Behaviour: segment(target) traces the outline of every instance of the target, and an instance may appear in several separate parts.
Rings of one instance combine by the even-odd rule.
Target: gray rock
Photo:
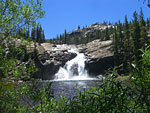
[[[112,40],[103,41],[97,40],[95,40],[85,45],[81,45],[79,46],[80,52],[86,53],[85,54],[88,60],[86,61],[86,65],[85,67],[87,70],[90,76],[94,76],[102,74],[109,68],[114,66],[113,56],[112,47]]]
[[[87,37],[87,34],[92,33],[93,33],[97,30],[104,30],[108,27],[109,29],[109,27],[113,27],[115,26],[108,25],[108,26],[101,24],[95,23],[97,24],[93,24],[90,26],[86,27],[82,29],[75,30],[70,33],[69,34],[70,37],[74,35],[82,37]]]
[[[36,49],[38,56],[38,58],[35,62],[35,63],[39,70],[34,75],[34,77],[43,79],[44,80],[52,79],[54,78],[54,74],[59,70],[59,68],[64,66],[67,61],[73,59],[76,55],[75,53],[71,53],[66,50],[68,49],[62,49],[52,50],[58,46],[55,45],[54,47],[52,44],[46,43],[44,43],[39,46],[38,45]]]
[[[73,76],[77,76],[79,74],[78,69],[78,63],[76,63],[72,65],[71,68],[71,69]]]

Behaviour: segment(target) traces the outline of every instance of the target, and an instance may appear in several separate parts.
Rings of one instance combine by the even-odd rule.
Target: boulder
[[[74,63],[71,67],[71,69],[73,76],[77,76],[79,74],[78,69],[78,63]]]
[[[72,59],[77,56],[76,55],[75,53],[68,52],[68,49],[71,49],[64,46],[62,48],[61,44],[59,47],[55,46],[52,45],[54,44],[44,43],[42,44],[37,46],[36,49],[38,57],[37,58],[35,61],[35,64],[38,69],[38,70],[34,75],[35,78],[42,78],[40,79],[45,80],[54,79],[54,75],[56,74],[59,69],[59,68],[64,66],[67,61]]]
[[[109,68],[114,66],[114,62],[112,48],[112,40],[103,41],[97,40],[95,40],[85,45],[81,45],[79,46],[80,52],[83,52],[86,56],[88,60],[87,59],[85,68],[88,72],[90,76],[94,76],[102,74]]]

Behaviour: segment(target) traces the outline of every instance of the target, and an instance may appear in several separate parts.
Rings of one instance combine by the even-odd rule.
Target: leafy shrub
[[[79,91],[77,95],[69,101],[66,100],[65,97],[61,96],[61,98],[58,102],[54,97],[53,91],[51,91],[51,84],[48,84],[47,87],[41,87],[39,83],[35,82],[31,83],[24,83],[19,89],[14,86],[8,90],[6,87],[7,91],[3,86],[1,89],[0,96],[5,95],[7,95],[2,99],[4,100],[0,100],[0,107],[2,112],[21,112],[19,113],[26,112],[31,112],[36,113],[34,112],[51,113],[103,113],[107,113],[111,112],[113,113],[128,112],[132,113],[133,112],[150,112],[150,57],[150,50],[148,46],[145,50],[141,50],[142,52],[142,61],[140,61],[140,65],[139,67],[133,66],[132,69],[132,73],[128,76],[130,76],[128,81],[120,81],[115,78],[119,76],[119,75],[113,72],[107,77],[99,87],[92,87],[87,91],[85,91],[82,93]],[[20,104],[20,100],[22,100],[21,102]]]

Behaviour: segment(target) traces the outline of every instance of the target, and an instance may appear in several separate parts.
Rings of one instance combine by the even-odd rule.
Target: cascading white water
[[[60,67],[59,71],[55,74],[55,79],[57,80],[61,80],[59,79],[64,80],[85,80],[89,78],[88,75],[87,71],[85,69],[85,61],[88,59],[86,59],[84,54],[83,53],[79,53],[77,49],[71,49],[67,51],[69,52],[76,53],[77,55],[75,58],[67,62],[64,67]]]

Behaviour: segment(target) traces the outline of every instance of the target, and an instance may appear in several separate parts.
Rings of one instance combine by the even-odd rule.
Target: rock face
[[[85,45],[81,45],[79,46],[80,52],[86,53],[85,54],[88,59],[88,61],[86,63],[86,67],[85,67],[90,75],[93,76],[103,74],[105,70],[111,67],[112,66],[114,66],[113,61],[114,63],[113,59],[112,44],[112,40],[105,41],[95,40]]]
[[[86,27],[82,29],[75,30],[70,33],[69,32],[69,36],[73,36],[74,35],[82,37],[87,37],[88,32],[89,33],[93,33],[97,31],[95,30],[105,30],[108,26],[108,28],[111,27],[111,25],[107,25],[109,26],[105,25],[96,23],[97,24],[93,24],[90,26]],[[114,26],[112,26],[112,27],[113,27]]]
[[[34,56],[32,59],[34,59],[34,62],[38,70],[33,76],[36,78],[40,78],[44,80],[53,79],[55,74],[59,69],[59,68],[64,66],[67,61],[72,59],[76,57],[76,55],[77,54],[68,52],[68,50],[72,48],[72,46],[66,45],[55,45],[48,43],[44,43],[40,45],[36,43],[31,42],[27,48],[26,52],[27,56],[34,54],[35,51],[37,53],[37,57]],[[99,75],[104,73],[104,71],[112,66],[113,66],[113,59],[112,44],[112,40],[105,41],[95,40],[85,45],[79,45],[78,47],[79,51],[84,53],[88,60],[86,61],[86,65],[85,67],[91,77],[92,76]],[[78,66],[76,63],[75,66],[72,67],[72,72],[76,75],[78,75],[78,71],[77,70]],[[29,57],[27,57],[25,61],[26,63],[30,57]],[[18,38],[17,41],[14,41],[19,43]]]
[[[56,46],[52,44],[46,43],[44,43],[40,45],[36,44],[37,45],[31,45],[28,49],[28,53],[30,52],[32,53],[34,49],[32,49],[36,46],[37,55],[38,55],[37,59],[35,59],[35,65],[37,66],[38,70],[39,71],[34,74],[35,79],[36,78],[40,78],[44,80],[52,79],[54,78],[54,74],[58,71],[60,66],[64,66],[67,61],[73,59],[76,55],[77,54],[68,52],[68,49],[71,49],[65,45],[61,46]]]
[[[78,69],[78,64],[76,63],[71,66],[71,70],[73,75],[78,75],[79,74]]]

